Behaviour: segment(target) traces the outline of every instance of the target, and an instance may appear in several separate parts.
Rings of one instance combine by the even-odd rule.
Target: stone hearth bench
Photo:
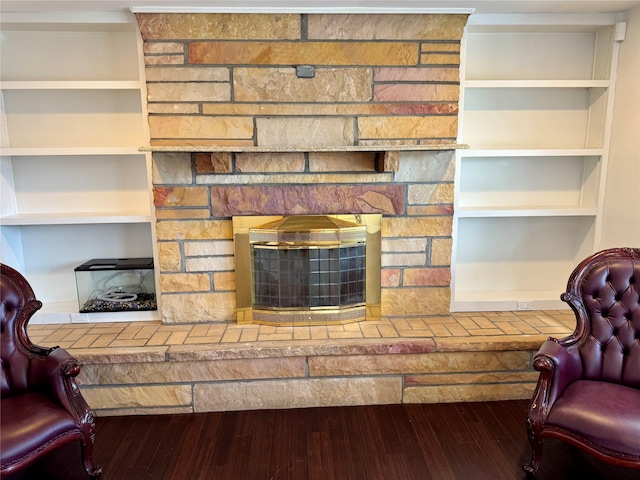
[[[107,347],[90,338],[84,343],[78,334],[69,343],[70,332],[81,325],[62,325],[53,333],[50,326],[30,326],[30,334],[38,340],[60,338],[58,343],[79,359],[83,366],[78,379],[83,395],[99,415],[150,414],[346,405],[483,401],[531,398],[538,376],[531,366],[533,356],[548,335],[563,336],[571,332],[567,312],[560,312],[558,325],[549,327],[554,333],[470,335],[467,331],[455,336],[425,336],[386,338],[337,338],[189,344],[167,341],[159,345],[127,346],[128,340],[112,341]],[[158,324],[135,325],[137,330],[158,329]],[[90,348],[79,347],[89,340],[94,341]]]

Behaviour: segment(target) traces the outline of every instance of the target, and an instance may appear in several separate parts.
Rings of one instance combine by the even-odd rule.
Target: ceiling
[[[127,10],[131,7],[152,10],[178,9],[187,10],[192,9],[223,12],[319,12],[393,12],[398,13],[423,11],[429,9],[472,9],[477,13],[592,13],[621,12],[640,4],[640,0],[456,0],[291,0],[111,0],[0,0],[0,12],[87,11],[116,11]]]

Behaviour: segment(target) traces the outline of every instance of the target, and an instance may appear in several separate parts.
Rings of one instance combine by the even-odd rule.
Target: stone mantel
[[[465,144],[435,144],[413,145],[386,145],[332,146],[227,146],[202,145],[185,145],[159,146],[145,146],[140,148],[140,151],[149,152],[183,152],[206,153],[285,153],[312,152],[380,152],[391,151],[395,152],[408,151],[438,151],[464,149],[470,148]]]

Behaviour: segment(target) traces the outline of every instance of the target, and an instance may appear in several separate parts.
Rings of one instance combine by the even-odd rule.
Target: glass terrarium
[[[119,259],[96,259],[90,260],[74,269],[75,273],[79,308],[80,313],[132,311],[157,310],[153,258],[121,258]]]

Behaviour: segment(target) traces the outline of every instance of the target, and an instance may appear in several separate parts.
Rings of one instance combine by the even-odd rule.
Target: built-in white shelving
[[[464,38],[461,83],[460,143],[468,144],[470,149],[457,151],[452,296],[452,311],[497,310],[515,310],[522,307],[539,309],[567,307],[559,298],[573,268],[581,260],[598,249],[602,218],[603,196],[609,141],[609,131],[617,57],[618,41],[614,15],[532,15],[472,15]]]
[[[26,276],[44,307],[34,318],[34,322],[50,323],[160,319],[159,311],[80,314],[77,300],[74,268],[93,258],[156,257],[151,192],[151,159],[149,153],[140,152],[139,147],[148,143],[148,132],[144,112],[146,108],[141,43],[134,15],[93,12],[68,16],[24,13],[3,15],[1,49],[2,124],[4,133],[0,148],[2,179],[2,206],[0,213],[2,232],[2,261],[16,268]]]

